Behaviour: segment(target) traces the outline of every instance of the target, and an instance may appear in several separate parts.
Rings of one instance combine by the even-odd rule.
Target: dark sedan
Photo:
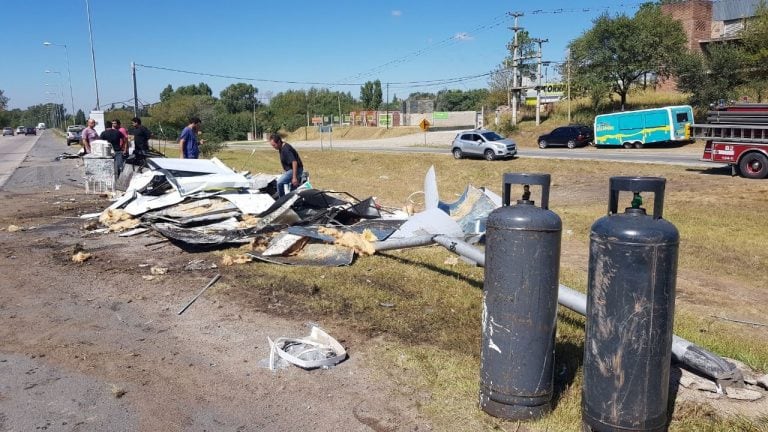
[[[561,145],[570,148],[574,148],[578,146],[585,146],[591,144],[594,138],[592,129],[584,125],[571,125],[556,128],[548,134],[539,136],[538,141],[538,146],[543,149],[550,146]]]
[[[24,134],[27,135],[37,135],[37,131],[36,128],[32,127],[26,127],[25,130]]]

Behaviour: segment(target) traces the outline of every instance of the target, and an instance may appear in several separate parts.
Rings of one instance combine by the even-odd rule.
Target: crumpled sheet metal
[[[349,248],[332,244],[308,243],[301,250],[290,256],[265,256],[261,253],[253,251],[246,254],[256,259],[268,263],[287,265],[309,266],[332,267],[347,266],[351,264],[354,258],[354,251]]]
[[[457,222],[453,219],[445,212],[438,208],[431,208],[414,215],[401,225],[399,229],[389,237],[392,239],[405,238],[419,236],[427,234],[434,235],[445,235],[451,237],[462,238],[465,234]]]
[[[493,200],[484,190],[468,185],[463,193],[458,200],[452,203],[439,202],[438,207],[448,213],[459,225],[465,234],[477,234],[485,232],[487,219],[490,213],[494,210],[499,207]]]
[[[180,244],[197,247],[208,247],[221,245],[229,243],[246,243],[250,241],[254,234],[253,229],[244,229],[238,228],[238,222],[235,218],[231,218],[218,223],[198,227],[188,228],[181,227],[174,223],[157,223],[151,224],[152,228],[170,240]]]
[[[263,193],[224,193],[222,194],[216,195],[229,201],[240,209],[243,214],[257,215],[268,209],[275,201],[269,194]]]
[[[166,158],[148,158],[146,160],[149,167],[156,170],[166,170],[175,177],[198,176],[204,174],[229,174],[236,173],[217,158],[205,159],[188,159]]]
[[[345,360],[347,356],[345,348],[339,342],[317,326],[313,326],[309,336],[301,338],[280,337],[273,341],[268,337],[270,348],[269,367],[274,371],[279,357],[303,369],[313,369],[333,366]]]

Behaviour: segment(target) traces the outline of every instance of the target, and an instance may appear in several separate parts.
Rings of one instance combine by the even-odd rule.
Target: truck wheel
[[[635,149],[639,149],[643,148],[643,143],[638,141],[634,143],[634,147]]]
[[[768,176],[768,158],[761,153],[756,152],[752,152],[743,156],[739,162],[739,168],[742,176],[751,179],[761,179]]]
[[[452,151],[453,157],[458,160],[458,159],[462,159],[463,155],[462,151],[458,148],[454,148]]]
[[[485,159],[489,161],[493,161],[495,158],[495,154],[493,150],[489,149],[485,151],[484,154]]]
[[[567,148],[572,149],[576,147],[576,142],[573,140],[569,140],[566,145],[567,145]]]
[[[624,142],[623,144],[623,148],[628,149],[632,148],[632,143],[628,142]]]

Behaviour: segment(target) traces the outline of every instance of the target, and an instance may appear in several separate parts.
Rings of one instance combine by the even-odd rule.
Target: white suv
[[[476,129],[474,130],[460,132],[454,139],[452,145],[452,154],[456,159],[460,159],[464,157],[482,157],[490,161],[497,159],[508,158],[514,157],[517,153],[516,144],[513,140],[501,136],[496,132],[484,129]]]
[[[76,144],[80,142],[81,138],[81,132],[86,127],[79,125],[72,125],[67,127],[67,145]]]

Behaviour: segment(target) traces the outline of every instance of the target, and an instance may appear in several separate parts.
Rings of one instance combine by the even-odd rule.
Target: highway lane
[[[27,155],[37,142],[41,135],[31,135],[27,136],[21,135],[15,135],[13,136],[4,136],[0,137],[0,189],[7,182],[10,177],[25,159]]]

